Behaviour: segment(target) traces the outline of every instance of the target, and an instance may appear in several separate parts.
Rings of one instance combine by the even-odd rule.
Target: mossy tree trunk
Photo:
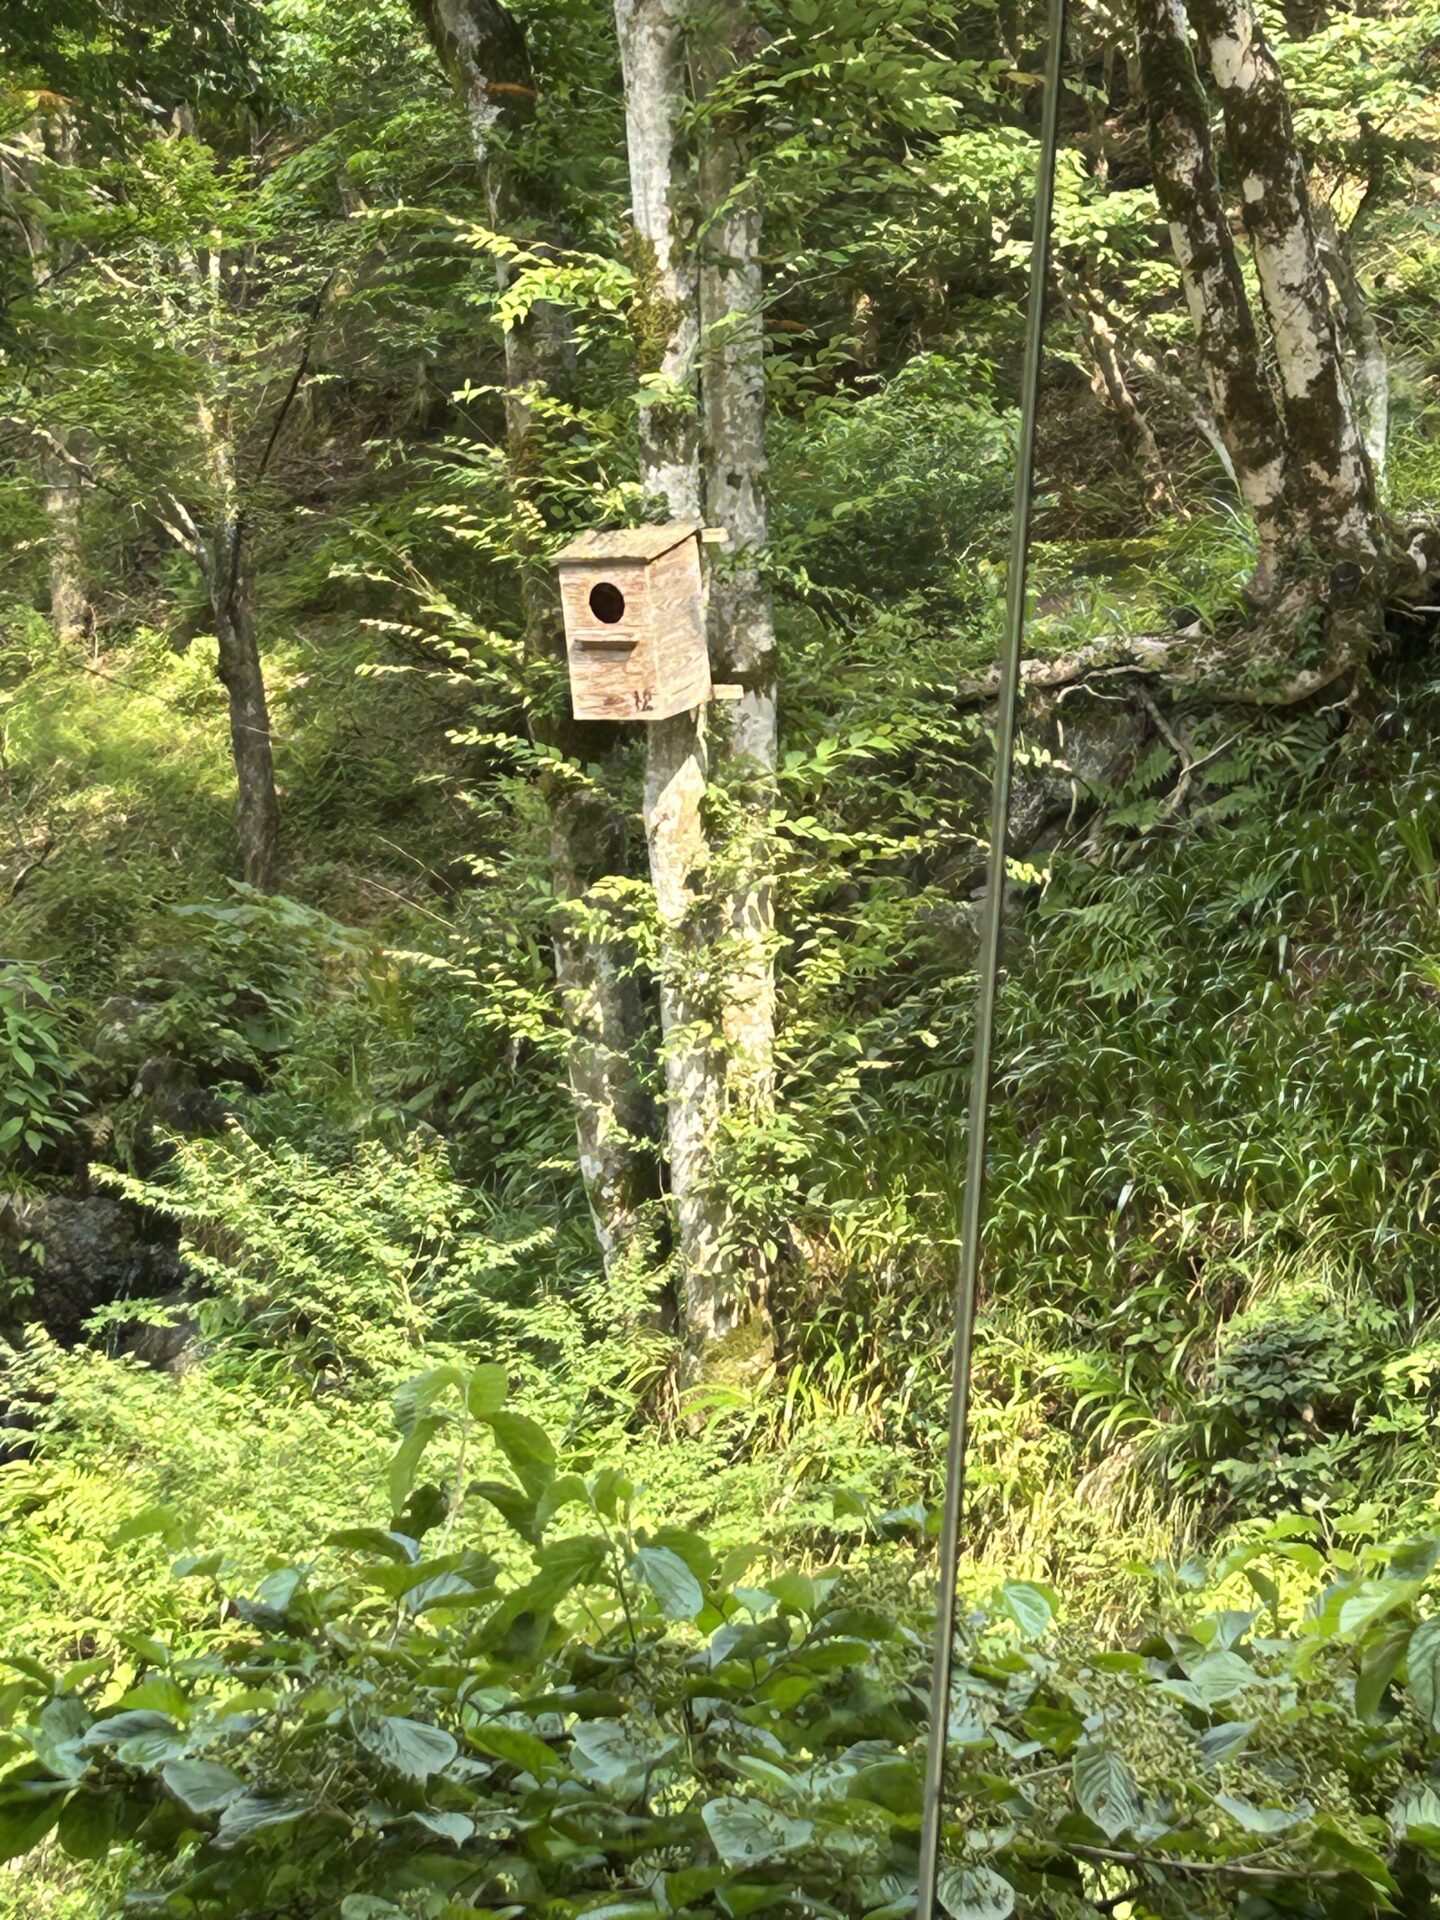
[[[565,648],[558,599],[540,544],[531,536],[521,558],[527,655],[553,670],[531,712],[532,735],[564,757],[545,781],[550,834],[550,873],[556,904],[552,936],[556,982],[568,1037],[567,1074],[574,1106],[579,1168],[606,1271],[636,1255],[648,1204],[658,1191],[653,1109],[638,1067],[645,1026],[633,941],[606,895],[605,882],[628,871],[625,819],[592,770],[615,752],[614,735],[571,719],[563,679]],[[486,0],[416,0],[416,10],[466,111],[491,225],[504,231],[544,212],[524,206],[494,135],[521,129],[532,109],[536,89],[523,31],[507,10]],[[569,385],[571,356],[563,316],[541,305],[505,333],[507,451],[511,487],[521,527],[540,524],[534,495],[544,456],[533,400],[540,391],[564,392]],[[500,261],[496,275],[504,288],[508,268]]]
[[[681,1315],[686,1336],[697,1346],[726,1330],[734,1309],[724,1270],[724,1205],[714,1173],[724,1093],[724,1040],[715,1018],[715,932],[707,886],[711,853],[703,809],[709,774],[708,711],[701,707],[647,726],[643,813],[660,935],[660,993],[666,1097],[667,1160],[681,1271]],[[635,264],[640,284],[635,309],[639,371],[651,384],[651,402],[640,412],[642,482],[672,519],[702,518],[698,374],[700,332],[699,275],[692,215],[693,184],[680,143],[680,124],[687,107],[685,34],[679,0],[616,0],[615,12],[624,84]]]
[[[773,1106],[775,1074],[775,922],[767,823],[773,807],[778,744],[776,640],[770,592],[762,567],[767,539],[762,234],[744,119],[725,102],[726,83],[755,52],[755,28],[744,0],[715,0],[692,44],[692,83],[699,110],[697,141],[700,270],[702,470],[707,519],[727,532],[726,548],[712,564],[708,605],[711,649],[718,677],[741,687],[741,697],[716,709],[712,762],[728,793],[724,845],[716,850],[724,878],[721,1024],[725,1047],[725,1111],[728,1122],[763,1123]],[[725,1327],[760,1304],[766,1272],[757,1248],[745,1247],[733,1263]]]
[[[1139,69],[1146,97],[1152,173],[1161,210],[1166,220],[1196,338],[1197,351],[1216,419],[1241,497],[1255,527],[1259,554],[1251,591],[1262,604],[1272,597],[1284,572],[1286,449],[1281,419],[1262,364],[1261,343],[1221,195],[1211,141],[1209,107],[1195,62],[1182,0],[1135,0]]]
[[[1155,188],[1170,229],[1213,406],[1260,544],[1253,594],[1272,614],[1272,650],[1304,632],[1330,659],[1361,660],[1380,629],[1383,534],[1374,465],[1331,302],[1303,156],[1296,139],[1282,74],[1248,0],[1189,0],[1188,15],[1182,0],[1135,0],[1139,65],[1147,102]],[[1192,22],[1222,106],[1226,159],[1238,182],[1240,215],[1255,265],[1260,313],[1249,303],[1210,144],[1210,108],[1191,49]],[[1364,333],[1363,298],[1349,281],[1350,331]],[[1383,416],[1371,395],[1370,420]]]
[[[1240,184],[1242,220],[1252,251],[1278,373],[1280,405],[1287,442],[1287,508],[1292,538],[1325,565],[1346,561],[1370,568],[1381,546],[1372,471],[1334,321],[1319,249],[1304,160],[1296,139],[1283,77],[1249,0],[1191,0],[1191,11],[1222,106],[1227,152]]]
[[[752,55],[755,29],[743,0],[721,0],[693,18],[677,0],[615,0],[625,91],[638,294],[635,317],[641,362],[653,396],[640,417],[644,483],[674,518],[704,518],[726,530],[726,548],[710,569],[706,612],[715,675],[741,687],[741,697],[707,714],[703,708],[647,728],[645,819],[662,941],[661,992],[667,1095],[667,1145],[681,1266],[683,1327],[699,1368],[709,1374],[738,1352],[768,1352],[764,1261],[742,1241],[723,1182],[726,1123],[762,1121],[774,1103],[774,911],[766,835],[777,755],[776,653],[773,615],[762,561],[767,540],[761,234],[743,121],[726,92],[729,79]],[[710,779],[725,790],[723,831],[707,821],[703,804]],[[685,121],[694,124],[694,155],[681,141]]]

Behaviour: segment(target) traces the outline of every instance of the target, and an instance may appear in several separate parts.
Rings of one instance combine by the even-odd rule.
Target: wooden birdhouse
[[[679,520],[665,525],[583,533],[557,555],[573,713],[577,719],[624,721],[663,719],[692,709],[712,698],[700,555],[701,525]]]

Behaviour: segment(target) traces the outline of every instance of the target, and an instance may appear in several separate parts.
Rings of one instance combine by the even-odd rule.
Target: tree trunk
[[[93,624],[85,583],[82,525],[81,461],[72,458],[69,437],[62,426],[40,432],[39,468],[47,522],[51,618],[60,641],[73,644],[86,638]],[[33,283],[38,289],[69,264],[74,248],[54,241],[38,205],[36,176],[45,159],[64,167],[74,163],[78,149],[74,122],[59,110],[48,115],[40,132],[20,132],[13,138],[8,162],[0,162],[0,191],[10,200],[14,186],[30,190],[14,200],[10,212],[29,252]]]
[[[1102,406],[1115,415],[1124,443],[1144,476],[1148,501],[1156,509],[1175,505],[1174,494],[1155,436],[1129,385],[1120,357],[1113,320],[1102,299],[1093,295],[1081,273],[1057,263],[1055,273],[1065,308],[1076,323],[1092,366],[1091,387]]]
[[[199,401],[198,422],[210,472],[212,528],[209,540],[193,548],[206,579],[218,645],[217,673],[227,692],[233,762],[237,781],[237,833],[245,882],[263,892],[277,891],[280,872],[280,823],[269,712],[260,648],[247,534],[236,477],[234,448],[227,419],[206,395]],[[209,279],[218,304],[221,264],[218,254],[211,253]]]
[[[1340,232],[1328,208],[1317,214],[1317,238],[1324,267],[1337,302],[1337,323],[1348,350],[1353,390],[1366,454],[1374,480],[1378,500],[1383,498],[1389,431],[1388,358],[1382,338],[1351,261],[1346,235]]]
[[[85,642],[92,628],[92,613],[85,587],[81,480],[77,465],[67,460],[58,446],[42,450],[41,469],[49,536],[48,543],[51,618],[58,638],[65,645]]]
[[[1374,480],[1341,354],[1320,259],[1304,163],[1297,144],[1282,75],[1248,0],[1192,0],[1192,12],[1222,104],[1227,148],[1240,179],[1242,215],[1254,258],[1279,373],[1280,397],[1289,454],[1286,503],[1293,542],[1325,567],[1346,561],[1370,571],[1381,547]]]
[[[724,1037],[715,1020],[714,942],[704,917],[703,887],[710,851],[702,807],[710,770],[704,707],[648,726],[643,810],[660,931],[660,993],[666,1082],[668,1162],[682,1272],[681,1307],[687,1339],[697,1348],[733,1330],[745,1306],[727,1275],[723,1237],[726,1209],[716,1178],[716,1150],[724,1103]],[[673,519],[699,519],[703,510],[698,439],[697,359],[700,331],[698,268],[684,210],[686,184],[677,135],[685,101],[685,49],[679,0],[616,0],[615,10],[624,80],[637,292],[635,316],[642,368],[652,399],[641,411],[641,479]]]
[[[218,675],[227,692],[232,752],[237,781],[237,831],[245,881],[262,892],[274,892],[278,886],[280,865],[279,807],[274,774],[271,730],[254,606],[253,588],[244,566],[243,544],[237,528],[227,524],[216,543],[230,562],[212,574],[212,609],[218,644]]]
[[[550,868],[556,904],[552,936],[556,984],[569,1041],[566,1071],[574,1104],[579,1168],[602,1258],[609,1274],[638,1250],[645,1212],[658,1191],[653,1108],[636,1068],[645,1025],[633,942],[606,897],[605,880],[627,871],[625,821],[585,768],[614,750],[611,737],[575,725],[565,706],[559,704],[532,712],[531,732],[571,763],[544,781],[550,826]],[[511,181],[492,153],[492,132],[502,117],[522,118],[535,94],[522,30],[494,0],[416,0],[416,10],[469,117],[473,155],[481,174],[491,224],[501,229],[523,214]],[[564,390],[570,370],[562,316],[539,308],[505,334],[507,450],[513,498],[525,504],[539,458],[531,400],[537,389]],[[522,554],[522,588],[528,657],[564,664],[565,646],[556,589],[540,552]],[[504,288],[508,269],[498,261],[497,277]]]
[[[692,55],[693,86],[699,107],[697,181],[704,225],[700,241],[701,383],[705,517],[727,531],[726,551],[711,567],[708,610],[711,649],[720,677],[743,688],[742,697],[717,712],[711,751],[714,771],[729,789],[726,842],[716,861],[725,876],[721,1027],[725,1048],[724,1110],[728,1121],[762,1121],[774,1108],[776,1003],[774,902],[766,824],[773,805],[778,744],[775,637],[771,597],[760,563],[768,538],[765,492],[765,412],[761,216],[749,174],[746,132],[740,118],[716,109],[716,90],[754,51],[754,29],[744,0],[719,0],[704,16],[704,37]],[[766,1265],[757,1247],[740,1248],[727,1283],[728,1310],[709,1331],[723,1333],[746,1306],[739,1283],[748,1277],[751,1295],[763,1295]]]
[[[1146,99],[1152,171],[1161,211],[1167,221],[1213,409],[1243,501],[1254,522],[1259,551],[1251,592],[1262,605],[1275,594],[1284,568],[1286,463],[1283,427],[1263,370],[1260,342],[1220,195],[1209,131],[1209,109],[1193,58],[1182,0],[1135,0],[1139,66]]]

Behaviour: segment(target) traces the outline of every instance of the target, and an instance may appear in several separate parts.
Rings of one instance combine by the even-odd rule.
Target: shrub
[[[636,1527],[625,1474],[565,1472],[545,1431],[507,1405],[503,1370],[446,1366],[409,1381],[396,1396],[401,1441],[387,1473],[391,1526],[348,1528],[224,1604],[203,1651],[185,1658],[145,1633],[128,1636],[124,1658],[81,1659],[59,1673],[18,1657],[0,1697],[7,1769],[0,1783],[0,1854],[15,1858],[54,1834],[73,1859],[127,1861],[128,1910],[218,1920],[278,1914],[388,1920],[528,1909],[610,1916],[746,1915],[770,1907],[899,1919],[913,1903],[927,1644],[902,1568],[870,1587],[831,1572],[775,1571],[759,1547],[719,1557],[692,1532]],[[1134,1648],[1108,1648],[1057,1624],[1047,1588],[1010,1581],[963,1621],[951,1741],[943,1901],[953,1920],[1130,1915],[1136,1920],[1232,1914],[1422,1915],[1440,1881],[1440,1804],[1428,1775],[1440,1747],[1440,1618],[1429,1612],[1440,1541],[1341,1563],[1301,1619],[1289,1619],[1285,1589],[1320,1560],[1292,1523],[1259,1535],[1218,1569],[1220,1599],[1247,1589],[1260,1607],[1165,1621]],[[180,1578],[217,1580],[224,1567],[218,1555],[176,1563]],[[476,1503],[502,1517],[505,1539],[475,1524]],[[444,1458],[440,1480],[419,1481],[425,1459]]]
[[[0,1164],[41,1155],[72,1130],[73,1099],[68,1090],[74,1057],[66,1050],[54,989],[38,972],[20,962],[0,962]]]

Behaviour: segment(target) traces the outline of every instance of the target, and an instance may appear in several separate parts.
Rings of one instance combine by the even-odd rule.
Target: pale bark
[[[660,931],[660,993],[666,1079],[668,1164],[680,1257],[682,1318],[688,1339],[698,1346],[730,1332],[743,1318],[745,1303],[727,1273],[722,1238],[726,1208],[716,1180],[716,1149],[724,1102],[724,1036],[716,1027],[713,942],[703,921],[705,873],[711,856],[702,808],[710,769],[704,707],[648,726],[643,810]],[[653,399],[640,413],[642,481],[672,519],[702,518],[697,386],[700,321],[697,259],[685,212],[687,182],[677,137],[685,100],[686,54],[679,0],[616,0],[615,11],[624,80],[635,261],[639,288],[635,314],[641,366]]]
[[[1135,0],[1139,65],[1146,98],[1153,175],[1161,211],[1167,221],[1213,409],[1243,501],[1255,525],[1259,554],[1251,592],[1262,602],[1272,596],[1281,575],[1285,539],[1286,457],[1281,419],[1264,376],[1259,338],[1220,195],[1209,131],[1209,108],[1195,67],[1182,0]]]
[[[93,617],[85,585],[81,479],[77,468],[61,452],[45,448],[41,454],[41,469],[47,522],[51,618],[59,641],[69,644],[83,643],[92,629]]]
[[[1341,235],[1329,210],[1317,210],[1316,229],[1321,258],[1336,300],[1336,319],[1348,350],[1351,382],[1366,453],[1378,495],[1383,494],[1389,435],[1389,380],[1388,355],[1372,311],[1351,262],[1347,235]]]
[[[720,677],[744,690],[716,722],[715,757],[724,756],[737,805],[724,859],[729,881],[727,956],[723,986],[722,1028],[726,1044],[726,1111],[762,1114],[773,1100],[775,1031],[774,912],[764,833],[777,757],[776,647],[771,596],[760,564],[767,539],[761,214],[749,171],[745,130],[735,117],[716,110],[716,90],[753,51],[753,29],[744,0],[716,0],[704,17],[705,37],[693,55],[694,90],[702,109],[697,135],[699,202],[706,219],[700,242],[701,385],[705,515],[729,534],[724,554],[712,566],[708,606],[712,653]]]
[[[1368,567],[1381,548],[1373,476],[1337,337],[1319,253],[1305,169],[1295,137],[1282,75],[1249,0],[1191,0],[1191,11],[1222,104],[1227,148],[1240,179],[1242,215],[1253,255],[1276,360],[1288,452],[1286,503],[1294,537],[1323,565],[1346,559]]]
[[[580,763],[600,759],[609,745],[576,726],[564,709],[545,709],[531,716],[534,735],[565,755],[569,764],[545,780],[550,832],[550,871],[556,906],[552,935],[557,993],[568,1037],[567,1074],[574,1107],[579,1167],[596,1237],[608,1273],[633,1255],[658,1182],[653,1143],[654,1113],[636,1067],[645,1024],[632,941],[605,897],[605,880],[626,871],[625,821]],[[523,31],[505,9],[487,0],[416,0],[416,10],[466,111],[491,223],[500,229],[524,214],[508,171],[494,149],[496,128],[525,118],[535,95]],[[540,389],[563,389],[570,373],[569,339],[560,314],[539,307],[505,334],[507,448],[511,485],[517,504],[525,504],[539,453],[535,438],[533,398]],[[553,582],[538,551],[522,554],[522,594],[529,656],[564,663],[564,637]],[[495,268],[502,291],[508,276],[503,260]]]

